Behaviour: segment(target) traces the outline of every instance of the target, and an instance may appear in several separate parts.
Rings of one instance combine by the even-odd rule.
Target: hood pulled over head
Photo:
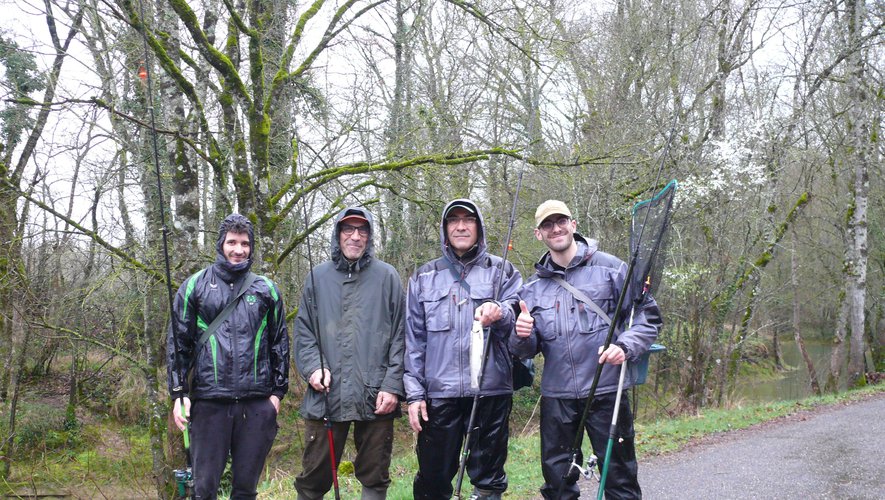
[[[331,237],[331,257],[337,268],[342,269],[349,267],[353,264],[348,261],[343,253],[340,243],[340,232],[341,222],[346,219],[352,219],[355,221],[365,222],[369,227],[369,235],[365,250],[356,263],[356,270],[366,266],[374,256],[374,219],[371,213],[367,210],[361,207],[347,207],[337,214],[334,220],[334,224]]]
[[[253,262],[255,251],[255,242],[253,225],[249,219],[242,215],[237,213],[229,214],[220,224],[216,244],[216,264],[223,272],[225,279],[230,280],[249,270]],[[229,263],[224,254],[223,246],[228,232],[232,232],[242,234],[247,234],[249,239],[250,249],[249,258],[245,261],[235,264]]]
[[[440,223],[440,233],[441,247],[443,255],[451,261],[456,262],[460,260],[449,244],[446,223],[446,218],[453,209],[461,208],[477,218],[477,229],[478,231],[477,240],[474,248],[468,251],[465,255],[469,255],[471,259],[485,253],[487,248],[486,235],[483,216],[477,205],[469,199],[456,199],[449,202],[442,211],[442,215]]]

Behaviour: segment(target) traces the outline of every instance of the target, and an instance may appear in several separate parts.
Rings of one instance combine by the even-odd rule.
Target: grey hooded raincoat
[[[483,218],[477,207],[470,200],[460,199],[451,201],[444,210],[445,214],[453,204],[467,204],[473,207],[477,217],[480,233],[475,250],[468,259],[459,260],[447,243],[444,220],[440,225],[440,237],[443,256],[420,267],[410,279],[407,302],[408,311],[406,332],[407,340],[405,387],[408,402],[439,398],[471,397],[475,394],[470,385],[469,355],[470,349],[470,334],[476,308],[484,302],[495,300],[494,291],[502,265],[502,258],[488,253]],[[491,327],[492,340],[480,391],[484,396],[509,394],[513,392],[512,375],[512,360],[507,344],[515,319],[512,307],[522,280],[520,274],[510,262],[506,262],[499,296],[504,316]]]

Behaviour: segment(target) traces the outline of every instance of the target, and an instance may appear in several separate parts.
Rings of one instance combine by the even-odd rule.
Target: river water
[[[738,383],[731,401],[753,403],[799,399],[813,395],[810,385],[809,374],[804,361],[794,340],[790,339],[780,341],[782,360],[786,366],[794,368],[785,371],[774,378],[756,381],[743,379]],[[823,387],[829,372],[829,362],[832,349],[832,341],[811,339],[805,341],[805,345],[813,361],[817,374],[819,384]]]

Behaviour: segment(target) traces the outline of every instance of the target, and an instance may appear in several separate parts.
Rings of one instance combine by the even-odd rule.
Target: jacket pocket
[[[580,333],[588,334],[596,331],[602,328],[607,328],[609,323],[606,319],[594,311],[592,307],[575,298],[573,311],[576,317],[577,328]],[[577,288],[582,292],[610,317],[614,314],[614,300],[609,283],[592,286],[578,286]]]
[[[223,375],[223,370],[220,362],[222,358],[221,352],[223,348],[217,334],[212,334],[202,346],[201,350],[197,353],[193,373],[193,379],[191,387],[200,387],[205,388],[218,386],[222,375]]]
[[[547,341],[551,341],[555,340],[558,334],[557,325],[559,302],[558,297],[554,294],[548,295],[538,296],[530,311],[535,321],[535,329],[542,340]]]
[[[432,289],[422,292],[420,300],[424,309],[425,321],[426,327],[428,332],[442,332],[451,330],[451,300],[448,289]]]
[[[496,300],[493,296],[493,285],[489,283],[481,283],[477,284],[471,284],[470,296],[474,304],[474,309],[485,302],[492,300]]]

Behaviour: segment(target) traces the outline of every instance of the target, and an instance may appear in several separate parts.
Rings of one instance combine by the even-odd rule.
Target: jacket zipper
[[[463,318],[461,318],[461,308],[457,298],[456,292],[452,292],[452,299],[453,313],[457,319],[457,326],[455,332],[457,332],[458,338],[458,347],[457,351],[458,355],[458,371],[459,393],[463,395],[464,393],[463,377],[461,375],[463,372],[463,338],[461,334],[463,330]],[[454,286],[458,287],[458,291],[460,292],[460,284],[456,282]]]
[[[235,400],[238,400],[239,388],[239,381],[236,375],[239,372],[237,364],[238,364],[236,330],[236,325],[234,319],[236,315],[232,314],[228,317],[230,333],[231,353],[232,357],[230,365],[230,374],[234,388]],[[229,299],[233,299],[234,291],[234,283],[229,283],[230,293]]]
[[[567,326],[570,324],[568,316],[568,308],[566,307],[560,316],[560,320],[559,324],[566,341],[566,348],[572,373],[571,379],[574,381],[574,389],[576,398],[580,397],[579,391],[577,370],[574,359],[573,353],[571,348],[572,332]],[[557,301],[557,312],[559,312],[559,301]]]

